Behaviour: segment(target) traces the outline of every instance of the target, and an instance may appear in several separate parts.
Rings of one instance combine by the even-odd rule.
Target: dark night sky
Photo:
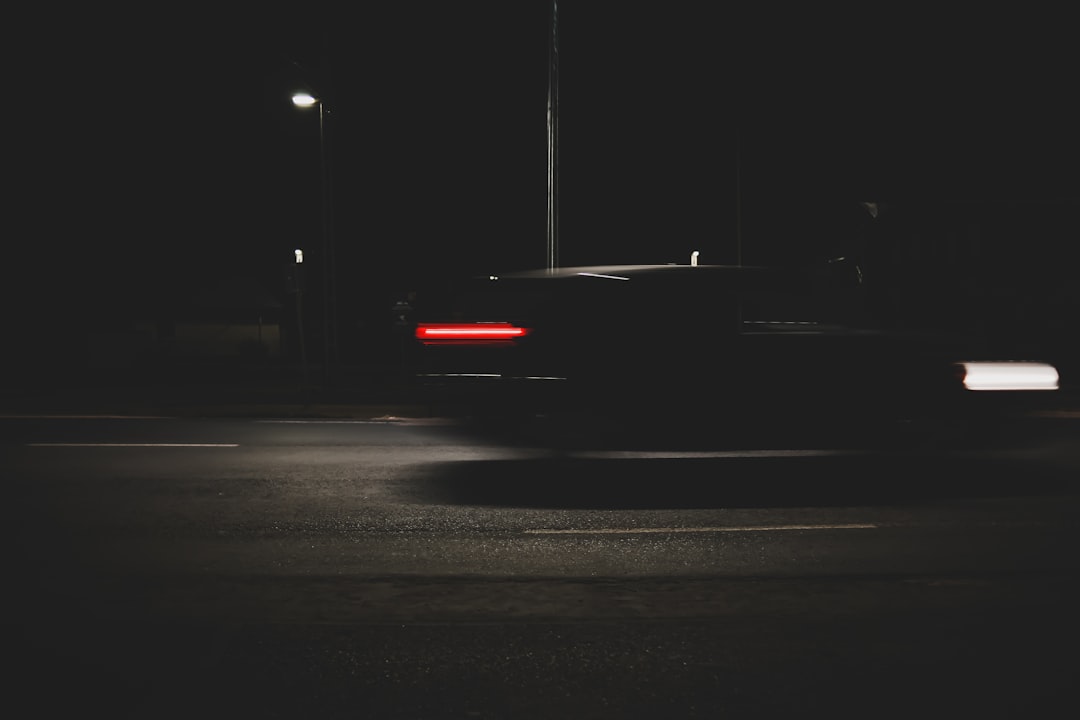
[[[348,4],[333,12],[278,5],[278,16],[202,15],[164,10],[138,17],[77,10],[59,17],[25,16],[9,65],[24,96],[13,146],[20,186],[10,198],[19,222],[19,292],[68,317],[94,320],[150,307],[220,278],[246,274],[280,295],[282,269],[298,245],[316,262],[320,235],[317,115],[292,108],[288,93],[303,80],[325,91],[341,301],[357,306],[374,303],[434,276],[543,266],[545,245],[547,39],[548,1]],[[1079,197],[1072,46],[1064,37],[1064,16],[807,12],[800,15],[711,8],[695,3],[644,4],[564,2],[560,8],[560,238],[563,263],[684,261],[697,248],[705,262],[731,261],[736,209],[736,137],[745,237],[752,243],[756,219],[778,214],[796,218],[805,205],[906,198],[1073,201]]]

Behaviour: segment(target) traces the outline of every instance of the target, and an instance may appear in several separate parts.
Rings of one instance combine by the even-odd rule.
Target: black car
[[[571,414],[607,427],[673,430],[681,436],[718,438],[749,427],[757,431],[834,429],[891,433],[898,429],[953,427],[1032,403],[1057,387],[1057,370],[1037,358],[1003,357],[980,340],[951,333],[879,329],[869,311],[858,268],[841,260],[810,267],[651,265],[560,268],[470,278],[444,305],[420,318],[414,330],[419,352],[417,376],[437,401],[451,403],[501,424],[527,416]]]

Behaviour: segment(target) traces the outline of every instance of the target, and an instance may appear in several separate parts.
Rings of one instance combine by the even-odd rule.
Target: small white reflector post
[[[964,388],[974,391],[1012,391],[1035,390],[1057,390],[1059,386],[1059,376],[1057,370],[1051,364],[1035,362],[964,362],[959,364],[964,370]]]

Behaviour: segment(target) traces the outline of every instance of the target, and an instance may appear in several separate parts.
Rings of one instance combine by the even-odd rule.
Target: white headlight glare
[[[963,362],[958,364],[963,371],[963,383],[966,390],[979,391],[1017,391],[1040,390],[1057,390],[1059,386],[1059,376],[1055,366],[1046,363],[1034,362]]]

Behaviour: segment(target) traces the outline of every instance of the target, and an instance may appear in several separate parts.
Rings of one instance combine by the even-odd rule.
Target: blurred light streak
[[[1059,376],[1057,370],[1051,364],[1034,362],[964,362],[959,364],[964,373],[963,382],[966,389],[974,391],[1012,391],[1035,390],[1057,390],[1059,386]]]

